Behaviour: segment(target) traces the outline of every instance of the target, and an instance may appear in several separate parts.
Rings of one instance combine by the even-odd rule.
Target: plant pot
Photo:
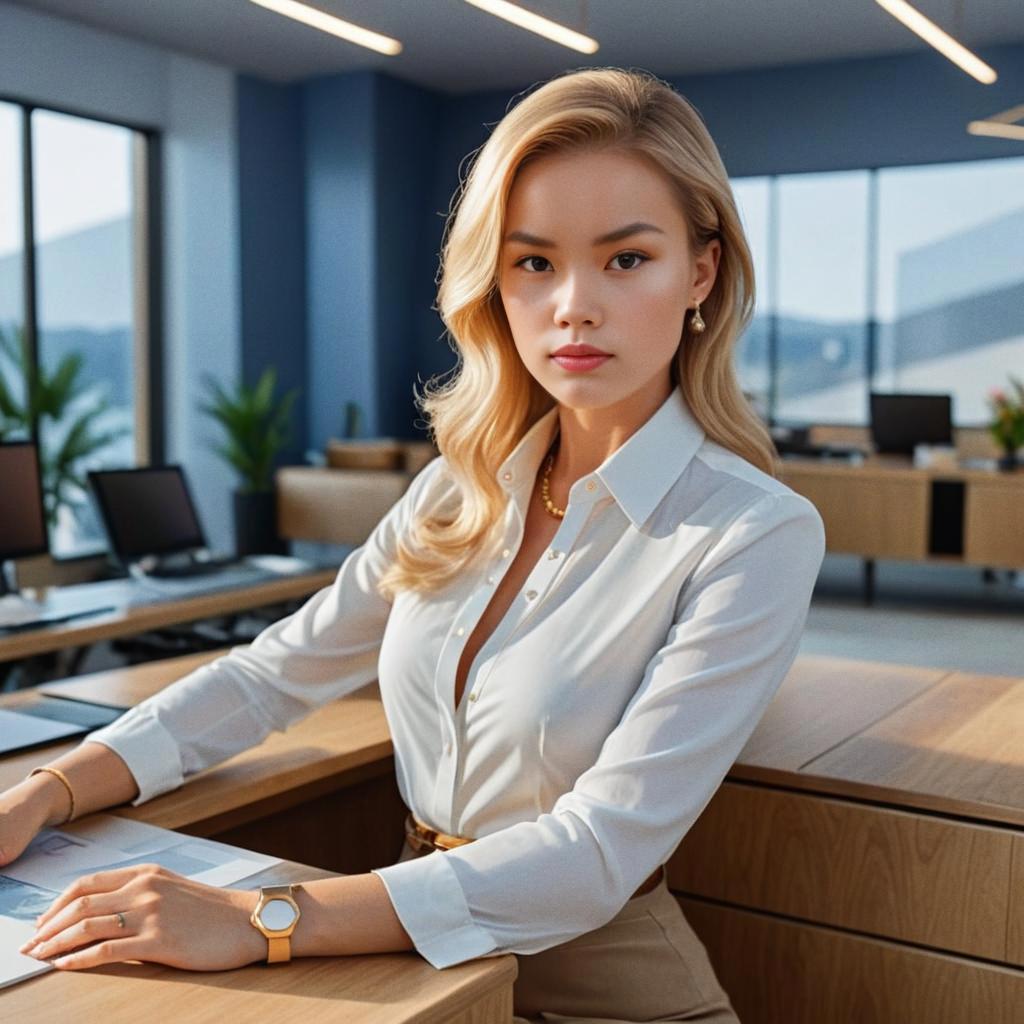
[[[276,495],[274,491],[247,493],[235,491],[233,495],[236,548],[236,553],[239,557],[251,554],[287,554],[287,545],[277,536],[276,521]]]
[[[1002,471],[1012,472],[1018,468],[1020,461],[1016,450],[1007,449],[997,462],[998,469]]]

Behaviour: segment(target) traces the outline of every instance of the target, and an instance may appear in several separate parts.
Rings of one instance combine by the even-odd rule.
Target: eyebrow
[[[596,247],[602,245],[616,242],[633,235],[645,232],[655,232],[661,234],[666,234],[663,230],[652,224],[644,222],[634,222],[594,239],[592,245]],[[504,242],[520,242],[530,245],[543,248],[556,248],[556,243],[523,231],[514,231],[505,236]]]

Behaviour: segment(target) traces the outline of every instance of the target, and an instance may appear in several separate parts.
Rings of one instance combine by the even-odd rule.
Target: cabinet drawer
[[[681,910],[707,949],[713,967],[743,1024],[994,1024],[1021,1024],[1024,1012],[1024,971],[979,963],[961,957],[907,947],[894,942],[858,936],[824,927],[787,921],[764,914],[680,898]]]
[[[821,797],[724,782],[669,862],[669,885],[672,890],[881,936],[1008,963],[1021,963],[1021,942],[1007,948],[1007,915],[1011,900],[1010,873],[1014,831]]]

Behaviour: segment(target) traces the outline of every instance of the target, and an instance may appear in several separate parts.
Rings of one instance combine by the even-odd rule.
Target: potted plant
[[[51,373],[42,364],[37,368],[30,365],[26,333],[22,327],[14,327],[9,334],[0,329],[0,353],[14,369],[15,378],[25,382],[25,401],[19,401],[0,372],[0,440],[10,437],[30,437],[35,424],[40,439],[39,452],[45,513],[49,529],[56,527],[62,508],[77,520],[88,507],[86,470],[98,452],[132,432],[124,425],[102,430],[100,425],[112,411],[106,399],[95,397],[90,401],[89,387],[81,378],[85,358],[78,352],[67,353]]]
[[[284,545],[277,535],[275,500],[272,477],[275,458],[291,438],[290,414],[299,389],[293,389],[279,399],[274,396],[277,380],[276,369],[267,367],[253,388],[239,382],[234,392],[230,394],[209,374],[204,382],[211,399],[199,408],[219,422],[227,439],[215,449],[239,475],[239,486],[233,493],[236,547],[238,556],[255,553],[284,552]]]
[[[990,433],[1005,454],[998,460],[999,468],[1008,471],[1014,470],[1018,464],[1017,450],[1024,445],[1024,383],[1010,374],[1012,395],[999,388],[993,388],[989,394],[988,402],[993,418],[988,428]]]

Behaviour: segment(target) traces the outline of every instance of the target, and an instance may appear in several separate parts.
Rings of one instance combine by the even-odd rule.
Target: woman
[[[3,795],[0,846],[14,858],[41,825],[116,803],[140,803],[377,677],[394,743],[398,787],[410,810],[409,838],[399,862],[361,875],[312,882],[293,894],[300,915],[291,938],[291,956],[416,949],[438,969],[487,955],[520,954],[514,1009],[520,1020],[737,1020],[704,952],[669,891],[662,867],[718,787],[793,662],[825,544],[815,507],[773,477],[771,439],[739,391],[732,364],[734,346],[753,309],[752,263],[724,168],[699,114],[668,85],[645,73],[599,68],[569,73],[540,87],[506,114],[477,155],[446,231],[438,307],[462,357],[453,377],[420,399],[441,454],[424,469],[329,586],[256,638],[167,688],[54,763]],[[213,889],[165,872],[132,867],[78,880],[43,916],[33,953],[70,969],[135,958],[200,970],[228,968],[268,958],[268,941],[250,922],[254,893]]]

